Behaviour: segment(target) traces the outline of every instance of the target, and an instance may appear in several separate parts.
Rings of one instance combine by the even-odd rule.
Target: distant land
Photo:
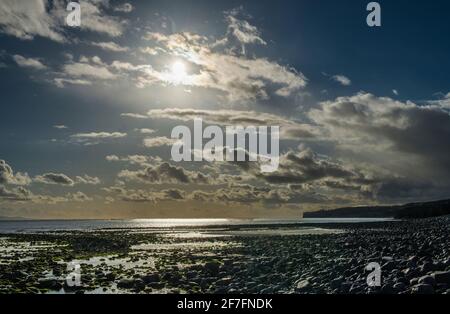
[[[450,214],[450,199],[443,200],[424,202],[410,203],[402,205],[374,206],[369,206],[347,207],[328,210],[322,210],[314,212],[307,212],[303,213],[303,218],[348,218],[352,217],[357,218],[384,218],[388,217],[409,219],[407,218],[422,218],[446,215]]]

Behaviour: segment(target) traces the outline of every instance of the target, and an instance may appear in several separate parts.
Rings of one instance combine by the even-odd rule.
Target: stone
[[[425,262],[421,267],[422,268],[420,268],[423,273],[425,273],[429,272],[433,270],[433,263],[429,262]]]
[[[226,286],[230,284],[232,280],[232,278],[230,277],[224,277],[226,278],[222,278],[216,281],[216,285],[219,286]]]
[[[217,274],[219,272],[220,264],[220,263],[212,261],[210,262],[206,262],[204,266],[206,270],[213,274]]]
[[[143,290],[145,288],[145,284],[143,280],[141,279],[135,279],[134,282],[134,288],[138,290]]]
[[[141,278],[144,282],[144,283],[148,284],[158,282],[160,282],[160,277],[158,273],[154,273],[152,274],[148,274],[141,277]]]
[[[381,287],[381,293],[386,294],[392,294],[394,293],[394,289],[392,285],[390,284],[386,284]]]
[[[46,279],[40,279],[38,282],[38,286],[41,288],[55,290],[57,290],[61,288],[61,284],[55,279],[50,279],[44,278]]]
[[[436,283],[436,281],[434,277],[427,275],[425,276],[423,276],[419,278],[418,283],[421,284],[428,284],[432,286],[434,286]]]
[[[432,274],[433,278],[435,279],[436,283],[442,283],[449,284],[450,286],[450,271],[440,271]]]
[[[402,282],[396,282],[398,283],[394,284],[393,289],[396,291],[404,291],[406,289],[406,285]]]
[[[310,280],[301,280],[296,283],[295,290],[297,292],[304,292],[310,289],[311,285],[312,284],[308,281]]]
[[[342,277],[338,277],[340,278],[336,278],[331,281],[330,285],[332,289],[335,289],[340,287],[344,280]]]
[[[119,281],[117,285],[120,288],[126,288],[124,289],[132,288],[134,285],[134,280],[132,279],[124,278]]]
[[[434,292],[434,287],[428,284],[417,284],[412,288],[412,292],[418,294],[433,294]]]
[[[395,262],[391,261],[387,261],[386,263],[381,266],[382,270],[390,271],[394,269],[395,267]]]

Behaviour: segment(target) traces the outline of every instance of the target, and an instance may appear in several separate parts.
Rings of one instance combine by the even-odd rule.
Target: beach
[[[230,221],[176,222],[154,221],[150,224],[143,221],[124,224],[110,221],[99,223],[72,223],[80,228],[74,229],[61,222],[29,222],[0,222],[0,293],[30,293],[34,294],[63,293],[136,293],[148,294],[163,293],[267,294],[271,293],[282,294],[359,294],[376,293],[391,294],[430,293],[443,294],[450,293],[450,244],[448,239],[450,218],[446,216],[419,220],[313,220],[276,222],[272,221]],[[370,286],[366,283],[370,272],[365,268],[371,261],[381,265],[381,286]]]

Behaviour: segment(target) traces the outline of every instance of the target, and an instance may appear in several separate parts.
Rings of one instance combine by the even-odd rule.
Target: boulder
[[[436,283],[442,283],[449,284],[450,286],[450,271],[440,271],[432,274],[432,276],[435,280]]]
[[[437,285],[436,284],[436,281],[434,277],[429,275],[427,275],[419,278],[418,283],[421,284],[427,284],[433,286]]]
[[[158,273],[151,273],[153,274],[148,274],[141,277],[141,278],[145,284],[155,283],[156,282],[160,282],[160,277]]]
[[[311,282],[310,284],[309,280],[299,280],[295,285],[295,291],[298,292],[305,292],[309,290],[310,290],[311,286]]]
[[[213,274],[217,274],[219,272],[220,264],[220,263],[213,261],[209,262],[206,262],[204,266],[207,271]]]
[[[433,294],[434,292],[434,287],[428,284],[417,284],[412,288],[412,292],[416,294]]]
[[[119,288],[123,288],[128,289],[133,287],[134,285],[134,281],[133,279],[125,278],[123,279],[121,279],[117,284],[117,285]]]

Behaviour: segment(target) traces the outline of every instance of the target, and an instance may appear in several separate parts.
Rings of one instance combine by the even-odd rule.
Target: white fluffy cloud
[[[146,138],[143,141],[144,146],[149,148],[153,147],[168,146],[173,145],[177,140],[163,136],[162,137]]]
[[[199,73],[188,75],[184,81],[184,85],[216,89],[227,94],[229,99],[234,100],[269,99],[270,89],[274,87],[274,94],[283,97],[289,96],[306,85],[307,80],[303,74],[295,70],[264,58],[249,58],[231,53],[214,51],[214,45],[208,42],[206,38],[196,34],[188,33],[178,33],[170,35],[166,35],[159,33],[148,33],[144,39],[158,43],[171,54],[184,59],[200,68]],[[168,79],[166,74],[158,72],[152,72],[147,79],[149,84],[153,84],[155,80],[163,81]]]
[[[121,46],[116,43],[112,42],[91,42],[91,45],[102,48],[104,50],[116,52],[124,52],[130,50],[128,49],[130,48]]]
[[[86,0],[80,2],[82,15],[81,16],[81,23],[80,28],[85,31],[89,31],[106,34],[112,37],[117,37],[123,34],[126,22],[116,17],[108,15],[106,10],[111,8],[109,0]],[[48,13],[59,23],[64,23],[67,16],[66,5],[66,1],[54,0],[53,2],[54,8]]]
[[[0,3],[0,31],[6,34],[25,40],[30,40],[38,36],[59,42],[63,42],[67,41],[64,31],[65,20],[67,16],[66,6],[67,2],[60,0],[36,0],[28,1],[2,0]],[[122,22],[116,17],[108,15],[105,10],[111,8],[108,0],[86,0],[81,2],[82,20],[80,27],[83,30],[93,31],[106,34],[110,36],[115,37],[122,35],[126,22]],[[123,8],[129,8],[128,5]]]
[[[62,43],[65,40],[57,21],[48,14],[48,1],[44,0],[23,1],[11,0],[2,0],[0,3],[0,28],[3,33],[17,37],[26,40],[30,40],[37,36],[45,37]]]
[[[4,160],[0,160],[0,184],[22,185],[27,185],[31,183],[31,178],[27,175],[29,174],[25,173],[20,172],[14,173],[14,172],[11,166]]]
[[[127,136],[127,134],[126,133],[116,132],[91,132],[89,133],[80,133],[74,134],[70,137],[84,139],[98,139],[117,138],[122,138]]]
[[[60,185],[73,186],[75,183],[71,178],[64,174],[60,173],[44,173],[46,174],[39,175],[34,178],[34,181],[39,183]]]
[[[98,65],[81,62],[76,63],[72,63],[64,65],[64,73],[70,76],[75,77],[80,77],[95,78],[105,80],[111,80],[116,78],[117,76],[110,72],[108,68],[101,65]]]
[[[13,58],[17,65],[21,67],[31,68],[33,69],[42,70],[47,68],[47,66],[42,63],[39,59],[35,58],[27,58],[20,55],[14,55]]]
[[[350,79],[344,75],[340,74],[339,75],[335,75],[331,77],[334,80],[344,86],[348,86],[352,83]]]

